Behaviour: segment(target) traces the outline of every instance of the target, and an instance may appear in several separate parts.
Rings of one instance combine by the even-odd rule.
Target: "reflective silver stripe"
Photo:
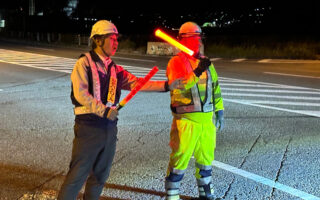
[[[180,185],[181,181],[173,182],[169,181],[165,181],[165,187],[167,190],[170,189],[179,189],[180,187]]]
[[[98,71],[95,63],[92,59],[90,53],[85,53],[85,56],[88,58],[90,67],[91,67],[93,83],[93,87],[94,93],[93,91],[94,95],[93,93],[95,99],[100,100],[101,100],[100,89],[100,81]]]
[[[170,168],[170,172],[172,172],[172,173],[180,175],[185,173],[186,170],[181,170],[173,168]]]
[[[203,191],[199,191],[199,196],[206,196],[205,192]]]
[[[212,89],[212,78],[210,69],[208,69],[206,73],[207,73],[207,82],[206,95],[207,99],[202,108],[201,102],[201,98],[199,94],[199,91],[198,86],[196,83],[191,89],[190,88],[191,92],[193,103],[192,105],[179,106],[175,107],[176,109],[176,113],[179,114],[187,113],[192,112],[209,112],[213,111],[213,104],[211,103]],[[193,70],[191,65],[186,55],[182,54],[178,54],[179,56],[190,69]],[[202,109],[203,107],[203,111]]]
[[[176,196],[168,196],[167,195],[166,200],[180,200],[180,199],[179,195],[174,195]]]
[[[168,191],[167,189],[167,194],[171,196],[175,195],[179,195],[179,189],[169,189]]]
[[[88,114],[92,113],[92,111],[88,108],[84,106],[78,106],[80,107],[75,107],[74,109],[74,113],[75,115]]]
[[[204,197],[208,195],[208,194],[205,193],[205,190],[203,186],[198,186],[199,196],[204,196]],[[210,194],[214,194],[213,184],[211,183],[209,184],[210,188]]]
[[[198,185],[200,186],[209,184],[211,182],[212,176],[207,176],[209,177],[206,177],[198,179],[197,180]]]
[[[206,96],[206,101],[203,106],[203,112],[208,112],[213,111],[213,104],[211,103],[212,91],[212,80],[211,73],[210,69],[208,69],[207,74],[207,79]]]
[[[195,165],[195,167],[199,168],[201,170],[211,170],[212,168],[212,166],[210,165],[203,165],[196,162]]]

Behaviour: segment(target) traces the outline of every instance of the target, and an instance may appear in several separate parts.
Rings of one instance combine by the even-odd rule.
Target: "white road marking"
[[[281,89],[279,88],[290,89],[301,90],[305,90],[305,88],[302,88],[294,86],[290,86],[282,85],[278,86],[274,85],[255,84],[239,83],[230,83],[222,82],[223,84],[223,86],[234,86],[239,88],[240,87],[247,87],[264,88],[276,88]],[[221,82],[220,80],[219,82]]]
[[[274,101],[270,100],[266,101],[260,100],[245,100],[248,102],[254,104],[259,104],[276,105],[286,105],[303,106],[311,106],[320,107],[320,103],[303,102],[294,102],[290,101],[292,102],[286,101]],[[320,108],[319,109],[320,111]]]
[[[2,89],[0,89],[0,92],[4,90]]]
[[[216,61],[222,59],[220,58],[210,58],[210,61],[213,61],[211,62]]]
[[[317,94],[319,95],[320,93],[316,91],[301,91],[291,90],[287,90],[265,89],[255,89],[239,88],[223,88],[223,90],[228,91],[235,91],[246,92],[250,92],[267,93],[284,93],[301,94]]]
[[[230,82],[243,83],[260,84],[271,85],[281,87],[288,87],[298,89],[303,89],[316,91],[320,91],[320,89],[311,88],[296,86],[292,86],[280,84],[264,82],[258,81],[254,81],[238,79],[233,78],[219,77],[219,82],[221,83],[225,83],[225,82],[229,83]]]
[[[235,59],[231,61],[233,62],[241,62],[247,59],[243,58],[238,58],[240,59]]]
[[[241,176],[254,181],[268,186],[282,191],[289,194],[300,198],[306,200],[320,200],[320,198],[308,193],[302,191],[291,187],[272,180],[266,178],[252,173],[246,171],[232,166],[218,161],[213,161],[213,166],[230,172]]]
[[[320,100],[320,97],[312,97],[296,96],[287,96],[277,95],[261,94],[252,94],[236,93],[227,93],[223,92],[223,96],[230,96],[247,97],[261,97],[270,98],[285,99],[308,100]]]
[[[111,58],[126,60],[140,61],[145,62],[153,62],[151,63],[157,62],[153,60],[141,59],[130,58],[120,57],[114,56]]]
[[[224,101],[235,103],[239,103],[240,104],[252,106],[264,108],[276,110],[288,112],[299,114],[311,116],[316,117],[320,117],[320,112],[313,112],[309,110],[293,110],[282,108],[270,106],[254,104],[244,100],[236,100],[228,99],[224,98]]]
[[[291,76],[295,77],[308,78],[316,79],[320,79],[320,77],[310,76],[302,75],[290,74],[282,73],[268,72],[263,72],[266,74],[278,75],[283,76]]]
[[[311,64],[315,64],[320,63],[320,61],[318,60],[296,60],[280,59],[261,59],[263,60],[259,60],[258,63],[272,63],[283,64],[281,63],[286,64],[286,63],[290,64],[295,63],[304,64],[302,63]]]
[[[263,60],[259,60],[258,63],[267,63],[273,61],[270,59],[261,59]]]

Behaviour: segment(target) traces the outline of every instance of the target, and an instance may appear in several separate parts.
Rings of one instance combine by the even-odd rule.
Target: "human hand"
[[[220,110],[215,113],[216,115],[215,121],[215,125],[218,131],[222,131],[224,127],[224,114],[223,110]]]
[[[184,89],[184,80],[183,78],[179,78],[171,82],[171,84],[169,86],[169,90],[171,91],[175,89],[180,89],[180,90]]]
[[[108,110],[107,118],[112,121],[116,120],[118,115],[118,111],[117,108],[113,106],[114,107],[110,107],[109,112]]]

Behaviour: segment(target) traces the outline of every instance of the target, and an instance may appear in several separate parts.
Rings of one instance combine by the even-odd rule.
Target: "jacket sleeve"
[[[185,65],[182,61],[178,56],[174,56],[169,62],[167,68],[166,75],[169,81],[169,84],[173,83],[171,82],[179,78],[181,78],[183,82],[182,81],[184,89],[185,90],[192,88],[199,80],[199,78],[192,72],[188,72]]]
[[[215,108],[215,112],[219,111],[220,110],[224,110],[223,101],[222,94],[221,96],[221,91],[218,79],[218,76],[215,69],[213,64],[209,65],[212,77],[212,83],[213,93],[213,97]]]
[[[102,100],[95,99],[89,92],[89,88],[87,67],[89,66],[89,62],[85,56],[83,56],[77,61],[71,74],[71,80],[73,89],[74,97],[81,105],[86,107],[88,109],[93,113],[101,117],[105,117],[109,109],[107,109],[105,105],[100,101]]]
[[[122,78],[121,89],[128,90],[132,90],[136,85],[141,78],[138,78],[134,75],[126,70],[121,66],[117,65],[117,73],[121,73],[122,74]]]

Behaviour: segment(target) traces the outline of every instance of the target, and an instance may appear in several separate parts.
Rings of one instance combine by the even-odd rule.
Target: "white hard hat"
[[[192,22],[187,22],[185,23],[180,27],[179,32],[179,36],[182,37],[187,37],[197,35],[201,35],[202,31],[201,29],[196,23]]]
[[[92,32],[91,30],[90,40],[93,36],[98,35],[110,34],[111,33],[118,34],[118,31],[115,25],[109,21],[105,20],[98,20],[92,27]]]

